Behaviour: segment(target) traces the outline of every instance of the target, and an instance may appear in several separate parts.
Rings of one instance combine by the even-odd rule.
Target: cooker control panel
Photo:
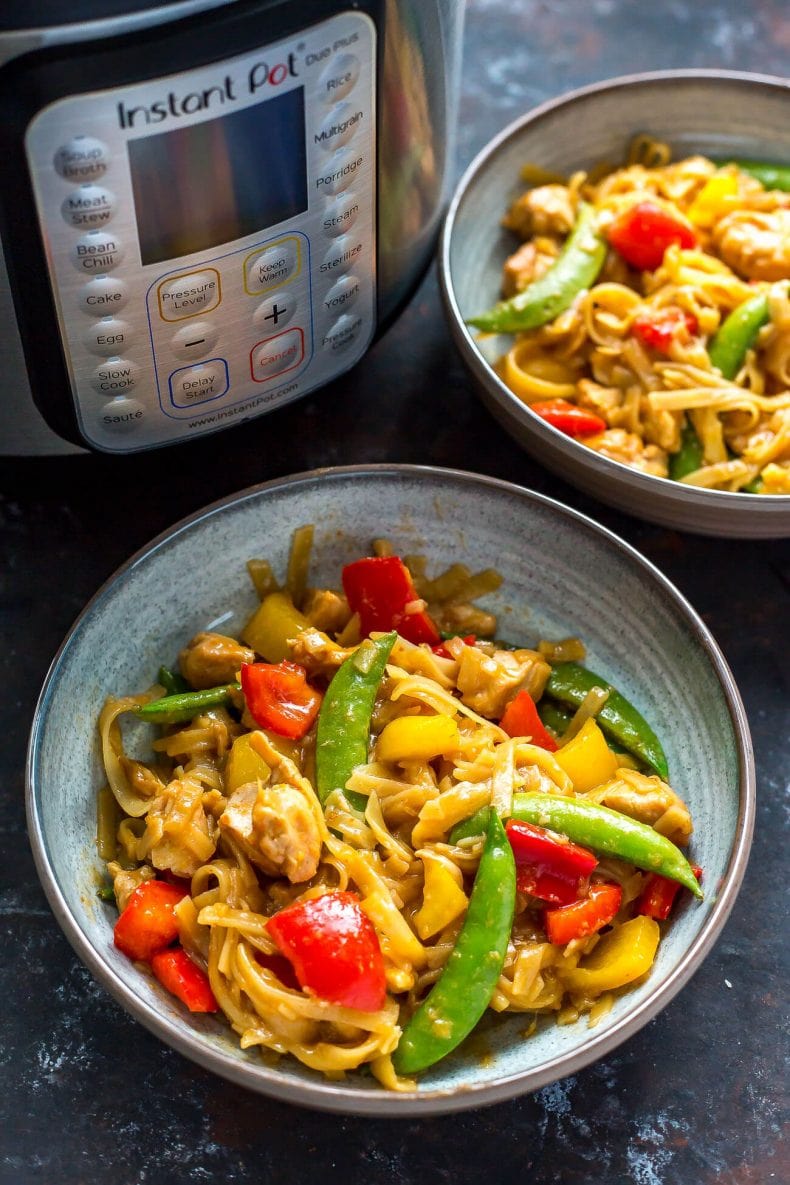
[[[105,452],[132,452],[222,428],[299,397],[348,369],[367,348],[375,328],[375,26],[365,14],[346,11],[283,41],[213,65],[139,84],[71,96],[40,110],[27,129],[26,149],[78,424],[86,441]]]

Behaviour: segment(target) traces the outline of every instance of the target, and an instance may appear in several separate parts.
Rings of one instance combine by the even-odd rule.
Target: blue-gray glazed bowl
[[[39,875],[58,922],[81,959],[124,1008],[166,1043],[225,1078],[282,1100],[326,1110],[396,1116],[433,1114],[481,1106],[544,1086],[602,1057],[641,1028],[686,984],[715,941],[735,899],[747,862],[754,812],[754,767],[748,724],[732,675],[708,629],[674,587],[631,547],[588,519],[541,495],[500,481],[464,472],[409,466],[366,466],[304,473],[245,490],[180,522],[129,560],[94,596],[67,636],[48,673],[32,723],[27,772],[28,827]],[[192,1016],[112,946],[113,911],[95,892],[101,865],[95,846],[96,793],[103,781],[95,724],[105,696],[142,689],[196,631],[213,625],[233,634],[257,603],[244,562],[264,555],[283,573],[292,531],[303,522],[316,524],[312,580],[337,584],[340,565],[368,551],[371,539],[386,534],[400,552],[425,552],[436,572],[455,561],[502,571],[503,587],[486,602],[498,613],[501,635],[526,641],[579,634],[587,645],[589,666],[606,676],[639,705],[665,743],[673,784],[691,808],[695,824],[692,855],[705,869],[705,901],[684,903],[673,919],[647,981],[621,997],[597,1027],[542,1025],[534,1036],[524,1039],[525,1016],[497,1017],[485,1024],[485,1057],[479,1039],[460,1049],[423,1077],[417,1093],[389,1094],[362,1071],[335,1083],[287,1059],[272,1067],[253,1051],[244,1052],[222,1018]]]

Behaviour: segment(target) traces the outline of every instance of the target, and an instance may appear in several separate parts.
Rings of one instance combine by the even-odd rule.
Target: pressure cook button
[[[109,162],[109,150],[103,142],[90,136],[79,135],[60,147],[55,154],[54,165],[57,173],[67,181],[76,182],[85,182],[99,179],[106,172]]]
[[[332,352],[341,352],[348,348],[357,338],[362,328],[363,322],[362,318],[344,314],[337,320],[322,338],[322,348]]]
[[[112,395],[128,391],[136,387],[140,369],[139,365],[132,361],[118,357],[113,357],[96,368],[93,375],[92,382],[93,389],[101,394]]]
[[[334,101],[342,99],[351,91],[358,79],[360,71],[360,64],[358,59],[350,54],[342,54],[325,68],[319,79],[318,85],[320,95],[327,101]]]
[[[83,335],[83,341],[86,347],[91,353],[107,357],[116,356],[130,344],[133,336],[130,325],[125,321],[108,316],[94,323]]]
[[[358,175],[362,167],[364,156],[350,148],[337,150],[327,161],[320,174],[315,179],[315,186],[317,191],[322,194],[332,195],[346,190]]]
[[[304,336],[301,328],[292,328],[257,344],[251,351],[250,362],[252,378],[258,383],[292,369],[302,361],[304,356]]]
[[[329,313],[335,314],[346,311],[355,303],[360,291],[360,282],[355,276],[350,275],[339,278],[326,294],[322,302],[325,310]]]
[[[100,423],[107,430],[113,432],[121,432],[140,427],[146,417],[147,411],[144,405],[134,399],[121,396],[113,399],[103,406],[100,416]]]
[[[191,321],[177,330],[171,339],[171,348],[178,357],[185,359],[199,359],[205,357],[212,352],[219,338],[219,331],[215,324],[208,321]]]
[[[172,404],[176,407],[184,408],[214,400],[227,392],[229,384],[229,377],[227,364],[223,358],[216,358],[196,366],[177,370],[170,375],[169,384]]]
[[[179,321],[213,309],[221,302],[221,289],[219,273],[213,267],[179,275],[160,284],[158,290],[158,298],[160,317],[166,321]]]
[[[107,231],[95,230],[82,235],[71,250],[72,261],[79,271],[90,274],[112,270],[118,266],[124,257],[124,250],[118,237]]]
[[[334,237],[342,235],[353,226],[358,216],[360,207],[357,198],[352,194],[341,194],[327,202],[322,223],[322,228],[327,235]]]
[[[279,293],[264,300],[256,309],[253,315],[253,321],[257,329],[263,332],[271,332],[285,327],[291,320],[297,308],[298,301],[289,293]]]
[[[91,316],[96,317],[106,314],[113,314],[123,308],[128,302],[129,294],[126,284],[117,278],[105,276],[96,276],[81,289],[78,300],[81,311]]]
[[[73,190],[64,200],[61,206],[62,216],[67,223],[77,228],[86,229],[98,228],[110,221],[115,211],[117,204],[116,196],[108,189],[90,183]]]
[[[330,112],[324,120],[314,138],[316,144],[328,150],[333,150],[348,143],[354,135],[363,118],[363,112],[346,103],[338,103]]]

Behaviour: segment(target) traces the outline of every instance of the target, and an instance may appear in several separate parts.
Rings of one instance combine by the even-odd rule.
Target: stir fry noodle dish
[[[334,1080],[362,1068],[388,1090],[415,1090],[420,1075],[458,1047],[479,1023],[496,1024],[496,1013],[523,1013],[523,1040],[543,1022],[596,1024],[624,993],[649,976],[669,916],[702,896],[700,871],[685,855],[693,829],[689,810],[672,788],[662,744],[638,706],[586,665],[583,638],[532,639],[534,648],[498,638],[496,618],[479,604],[502,583],[495,569],[473,572],[461,564],[433,573],[429,556],[398,556],[383,538],[337,573],[335,588],[308,583],[313,528],[296,529],[283,582],[264,559],[247,563],[260,602],[237,637],[201,631],[151,675],[151,686],[108,699],[98,720],[106,782],[98,797],[98,847],[107,869],[98,894],[117,907],[113,943],[172,994],[172,1008],[223,1014],[244,1048],[259,1047],[267,1061],[287,1055]]]
[[[522,176],[529,187],[513,202],[502,223],[521,243],[504,263],[501,301],[469,322],[485,334],[513,334],[513,344],[496,362],[497,373],[514,394],[547,423],[601,455],[648,474],[707,489],[763,495],[790,494],[790,167],[745,160],[718,162],[697,154],[674,162],[667,145],[642,134],[632,142],[625,166],[607,165],[563,179],[526,165]]]

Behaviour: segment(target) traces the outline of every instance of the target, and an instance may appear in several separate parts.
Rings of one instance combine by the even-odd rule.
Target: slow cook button
[[[327,235],[334,237],[342,235],[352,227],[359,215],[359,204],[354,194],[342,194],[327,202],[322,223],[322,228]]]
[[[352,54],[342,54],[325,68],[319,79],[318,86],[320,95],[327,101],[334,101],[342,99],[351,91],[358,79],[360,71],[360,61]]]
[[[128,302],[129,294],[126,284],[117,278],[104,276],[98,276],[91,280],[81,289],[78,299],[80,310],[93,317],[114,313],[121,310]]]
[[[229,384],[228,368],[224,358],[215,358],[194,367],[183,368],[172,373],[169,378],[171,401],[175,407],[186,408],[218,398],[227,392]]]
[[[54,165],[57,173],[67,181],[82,182],[95,180],[103,176],[107,169],[109,161],[109,151],[106,145],[98,139],[89,136],[79,135],[60,147],[55,154]]]
[[[220,275],[213,267],[182,274],[161,283],[158,288],[158,300],[160,317],[166,321],[179,321],[213,309],[220,303],[221,297]]]
[[[124,258],[124,249],[118,237],[110,232],[101,230],[94,230],[82,235],[71,249],[72,262],[79,271],[90,274],[114,270]]]
[[[326,294],[323,300],[324,309],[328,312],[334,314],[345,311],[351,307],[358,297],[360,288],[359,280],[351,275],[340,277]]]
[[[304,356],[304,338],[302,328],[292,328],[255,345],[251,351],[250,360],[252,379],[257,382],[262,382],[291,369],[300,363]]]
[[[326,162],[321,172],[315,179],[316,190],[321,194],[333,195],[345,191],[358,175],[363,164],[364,156],[351,149],[341,149],[334,153]]]
[[[338,103],[329,113],[322,123],[318,132],[314,134],[315,143],[327,150],[333,150],[348,143],[354,135],[363,118],[363,112],[354,108],[350,103]]]
[[[93,389],[101,394],[112,395],[131,390],[136,386],[140,371],[139,365],[132,361],[115,356],[99,366],[94,372],[92,380]]]
[[[100,422],[105,429],[114,432],[130,430],[141,426],[146,416],[146,408],[137,400],[121,396],[113,399],[103,406],[100,416]]]
[[[336,321],[322,338],[322,347],[333,352],[341,352],[350,346],[358,337],[363,324],[362,318],[344,314]]]
[[[129,324],[125,321],[108,316],[94,323],[83,335],[83,342],[88,350],[92,353],[106,357],[118,356],[130,343],[133,335]]]
[[[71,192],[64,200],[61,206],[61,212],[64,219],[69,225],[83,229],[98,228],[109,222],[115,211],[117,204],[117,197],[108,189],[92,184],[84,184]]]

